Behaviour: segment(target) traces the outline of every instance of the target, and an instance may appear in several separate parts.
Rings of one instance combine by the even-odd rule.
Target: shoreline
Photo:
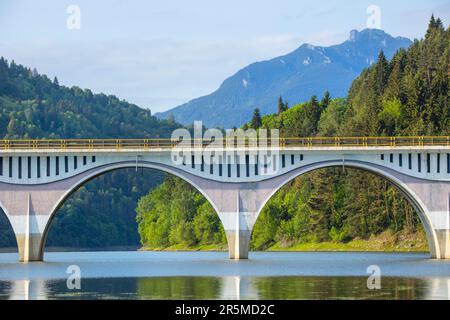
[[[420,234],[414,234],[398,238],[385,234],[372,237],[368,239],[354,239],[347,242],[334,242],[300,243],[284,244],[277,242],[263,249],[250,249],[250,251],[269,252],[379,252],[386,253],[390,252],[397,253],[417,252],[422,253],[429,253],[428,245],[424,236]],[[222,252],[227,252],[228,248],[227,244],[208,244],[189,246],[179,244],[167,247],[125,246],[118,246],[94,248],[58,247],[49,247],[44,250],[47,252],[83,252],[90,251],[94,252],[105,251],[161,251],[174,252],[178,251],[183,252],[189,251]],[[0,248],[0,253],[6,253],[17,252],[17,248],[13,247],[9,248]]]
[[[277,249],[257,250],[250,250],[250,252],[355,252],[392,253],[429,253],[429,251],[421,248],[417,249],[409,250],[404,249],[390,250],[381,250],[347,249],[313,249],[309,249],[301,250],[303,249],[282,248]],[[151,251],[158,252],[156,251],[165,252],[202,252],[227,252],[227,249],[211,249],[181,248],[167,248],[163,249],[159,248],[156,249],[152,248],[141,248],[136,251]]]
[[[283,243],[277,242],[270,245],[263,249],[257,250],[250,248],[250,251],[275,252],[346,252],[414,252],[429,252],[428,244],[425,236],[423,232],[417,232],[409,234],[400,234],[394,235],[388,231],[378,235],[374,235],[367,239],[353,239],[347,242],[334,242],[330,241],[320,242],[296,243]],[[193,246],[177,245],[166,247],[141,247],[139,251],[228,251],[227,244],[210,244],[208,245],[197,245]]]
[[[392,247],[390,246],[386,248],[370,247],[348,246],[345,245],[341,246],[327,246],[323,243],[316,243],[314,244],[301,244],[288,247],[280,247],[275,245],[264,250],[249,250],[252,252],[360,252],[401,253],[417,252],[418,253],[428,253],[429,251],[428,247],[413,247],[409,248],[401,247]],[[143,247],[138,249],[138,251],[153,251],[180,252],[193,251],[216,252],[227,252],[228,248],[218,247],[205,248],[191,247],[180,247],[175,247],[159,248]]]
[[[309,249],[303,249],[291,248],[271,248],[264,250],[250,250],[250,252],[355,252],[388,253],[429,253],[428,249],[421,248],[413,249],[396,249],[392,250],[388,249],[385,250],[371,249],[343,248],[331,248]],[[60,248],[46,251],[47,253],[70,252],[121,252],[128,251],[132,252],[136,251],[170,252],[228,252],[228,249],[215,248],[207,249],[200,249],[194,247],[190,248],[143,248],[119,250],[108,248],[101,249],[93,248]],[[17,253],[17,251],[12,248],[6,248],[4,249],[0,249],[0,254],[5,253]]]

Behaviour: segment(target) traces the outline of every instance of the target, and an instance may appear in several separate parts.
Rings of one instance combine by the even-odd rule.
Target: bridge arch
[[[388,181],[398,188],[398,189],[412,206],[418,215],[421,222],[425,230],[430,253],[433,258],[440,258],[440,253],[439,242],[431,221],[429,212],[426,206],[416,192],[410,188],[406,182],[402,180],[401,175],[390,169],[367,162],[351,160],[344,161],[340,160],[328,160],[297,168],[279,177],[279,178],[269,194],[260,205],[256,214],[258,218],[262,210],[272,197],[284,186],[296,178],[304,174],[320,169],[334,167],[346,167],[358,169],[372,173]]]
[[[131,168],[137,168],[152,169],[171,174],[183,180],[192,186],[204,196],[214,209],[217,215],[218,211],[215,202],[211,200],[210,196],[194,181],[195,177],[173,167],[170,167],[162,164],[145,161],[140,161],[137,163],[133,161],[122,161],[101,166],[90,170],[89,174],[85,175],[71,184],[69,188],[57,200],[49,214],[48,221],[42,234],[42,238],[39,249],[41,261],[45,250],[45,246],[52,222],[58,211],[68,198],[80,188],[88,182],[106,173],[117,170]]]

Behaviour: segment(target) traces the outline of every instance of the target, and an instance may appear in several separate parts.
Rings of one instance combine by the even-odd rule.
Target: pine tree
[[[434,29],[436,26],[436,21],[434,17],[434,14],[432,14],[432,15],[429,22],[428,26],[428,30]]]
[[[281,95],[278,100],[278,114],[281,114],[284,110],[284,105]]]
[[[377,95],[381,95],[383,92],[388,80],[389,74],[389,64],[385,56],[383,51],[381,50],[378,57],[377,62],[375,66],[374,81],[375,87],[375,91]]]
[[[328,106],[331,100],[330,94],[328,90],[326,91],[325,91],[322,99],[320,104],[322,108],[322,109],[326,109]]]
[[[251,127],[256,130],[257,129],[262,126],[262,119],[261,117],[259,108],[256,108],[254,111],[253,116],[251,122]]]
[[[435,28],[438,30],[443,31],[445,30],[441,19],[439,18],[438,17],[435,23]]]
[[[312,95],[309,102],[311,106],[315,107],[318,106],[318,102],[317,97],[316,95]]]
[[[278,100],[278,114],[282,114],[281,113],[288,110],[288,103],[283,101],[282,97],[280,96]]]

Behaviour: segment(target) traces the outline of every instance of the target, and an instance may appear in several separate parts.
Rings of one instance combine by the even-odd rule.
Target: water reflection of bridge
[[[11,282],[10,294],[9,299],[12,300],[47,300],[47,281],[40,279],[35,279],[33,280],[15,280]]]
[[[220,299],[228,300],[229,299],[233,300],[234,299],[238,300],[243,299],[259,299],[258,291],[255,285],[255,278],[236,276],[221,277],[221,289]]]

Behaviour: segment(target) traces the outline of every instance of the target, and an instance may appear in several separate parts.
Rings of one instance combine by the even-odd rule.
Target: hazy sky
[[[33,67],[52,78],[57,76],[61,85],[74,85],[117,96],[156,112],[165,110],[194,98],[214,91],[224,79],[249,63],[270,58],[290,52],[305,42],[320,45],[336,44],[346,40],[351,29],[364,29],[369,16],[366,12],[368,5],[377,5],[381,11],[381,28],[392,35],[413,38],[422,38],[432,12],[442,18],[447,27],[450,20],[450,0],[365,1],[361,0],[336,1],[262,0],[234,0],[214,1],[210,0],[122,1],[70,1],[42,0],[38,1],[0,0],[0,55],[24,65]],[[66,12],[69,5],[77,5],[80,9],[80,29],[67,29],[67,20],[70,15]]]

